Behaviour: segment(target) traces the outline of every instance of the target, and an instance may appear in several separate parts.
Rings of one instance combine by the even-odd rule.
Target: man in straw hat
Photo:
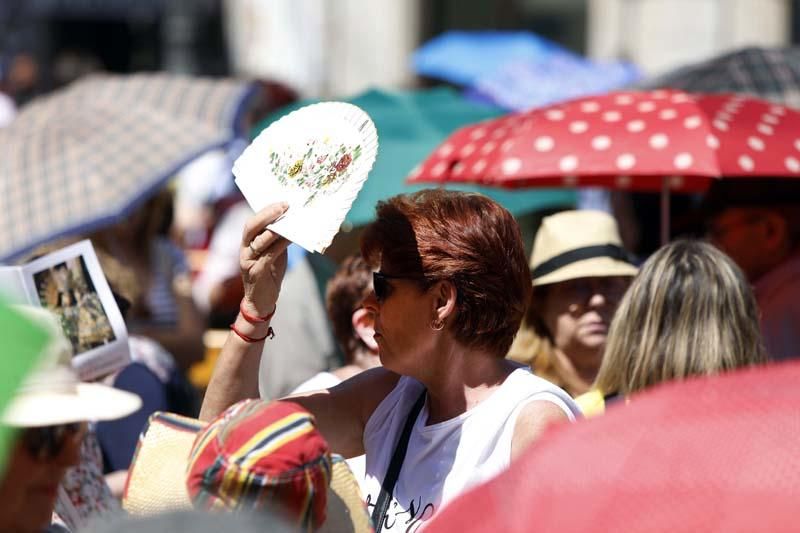
[[[40,365],[22,384],[2,417],[2,424],[20,430],[8,458],[6,469],[0,480],[0,531],[39,532],[47,528],[50,523],[60,484],[67,468],[78,463],[80,446],[86,431],[88,421],[109,420],[125,416],[137,410],[141,404],[140,397],[99,384],[81,383],[71,368],[72,349],[53,315],[44,309],[33,307],[18,307],[22,313],[49,333],[51,339],[40,358]],[[3,335],[13,335],[12,331],[4,331]]]
[[[800,182],[796,179],[748,179],[730,178],[714,182],[704,200],[703,210],[707,221],[708,236],[714,244],[733,259],[753,284],[756,297],[762,315],[761,326],[764,340],[769,356],[776,360],[800,357],[800,329],[796,326],[800,313]]]
[[[560,386],[575,397],[588,390],[599,369],[610,322],[619,301],[630,281],[637,271],[623,247],[616,221],[613,217],[601,211],[580,210],[562,212],[544,218],[535,238],[530,263],[534,290],[530,306],[522,329],[508,355],[513,359],[531,364],[533,371]]]

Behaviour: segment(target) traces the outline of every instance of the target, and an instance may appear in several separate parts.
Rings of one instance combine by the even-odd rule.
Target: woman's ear
[[[356,335],[372,352],[377,353],[378,349],[377,343],[374,339],[374,316],[372,312],[362,307],[353,312],[352,317],[352,323],[353,329]]]
[[[457,298],[457,290],[454,284],[450,281],[444,280],[437,283],[434,287],[434,320],[439,321],[443,321],[455,313]]]
[[[764,236],[766,246],[771,250],[779,250],[787,246],[789,242],[789,230],[787,220],[779,214],[774,212],[769,212],[764,214],[765,229]]]

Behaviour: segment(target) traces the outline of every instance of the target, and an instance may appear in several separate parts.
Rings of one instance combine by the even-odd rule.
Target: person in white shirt
[[[364,231],[361,246],[364,259],[381,269],[373,274],[373,290],[362,305],[375,315],[375,338],[383,367],[367,370],[330,389],[290,397],[313,413],[332,450],[349,458],[366,453],[366,497],[377,529],[413,528],[425,522],[456,495],[504,470],[553,423],[574,420],[580,411],[567,393],[505,357],[523,316],[531,291],[530,274],[519,227],[508,211],[484,195],[442,190],[428,190],[379,202],[376,220]],[[248,221],[240,246],[245,298],[209,384],[200,417],[208,421],[234,402],[257,394],[256,379],[259,355],[268,335],[285,268],[287,241],[265,228],[285,212],[288,204],[271,204]],[[390,462],[402,463],[395,476],[388,475]]]
[[[746,179],[731,178],[717,181],[711,187],[704,201],[704,208],[708,217],[708,236],[712,242],[735,261],[753,285],[761,316],[761,330],[768,354],[774,361],[800,357],[800,182],[793,178],[780,179],[776,178]]]

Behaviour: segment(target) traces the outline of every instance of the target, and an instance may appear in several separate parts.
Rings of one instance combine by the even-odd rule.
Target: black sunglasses
[[[392,288],[388,280],[397,279],[408,279],[420,281],[425,280],[422,278],[413,276],[391,275],[376,271],[373,274],[373,287],[377,301],[382,303],[390,294]]]
[[[39,461],[49,461],[53,460],[61,454],[69,439],[79,440],[79,436],[82,438],[86,425],[82,422],[40,427],[26,428],[21,435],[21,440],[24,447],[31,457]]]

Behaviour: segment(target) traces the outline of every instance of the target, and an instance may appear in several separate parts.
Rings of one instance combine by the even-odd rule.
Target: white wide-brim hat
[[[21,384],[2,416],[2,420],[6,425],[18,427],[38,427],[86,421],[103,421],[117,419],[133,413],[141,407],[141,399],[137,395],[100,384],[80,382],[70,364],[72,350],[53,314],[44,309],[30,306],[14,306],[33,322],[47,330],[51,339],[44,349],[38,366]]]
[[[535,238],[530,264],[533,286],[540,286],[579,278],[617,276],[635,276],[639,269],[632,264],[628,253],[624,250],[615,219],[603,211],[579,210],[561,212],[544,218]]]

